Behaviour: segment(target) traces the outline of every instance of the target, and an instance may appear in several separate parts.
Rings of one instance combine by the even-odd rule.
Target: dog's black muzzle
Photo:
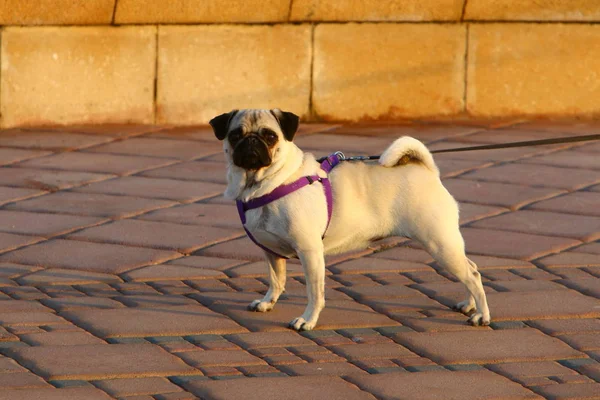
[[[256,170],[270,165],[272,161],[267,144],[256,135],[249,135],[242,139],[235,147],[233,153],[233,161],[236,166],[248,170]]]

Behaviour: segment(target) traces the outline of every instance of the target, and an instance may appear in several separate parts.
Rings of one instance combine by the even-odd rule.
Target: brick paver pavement
[[[473,327],[449,307],[463,296],[464,289],[415,243],[401,238],[388,238],[361,252],[328,258],[326,280],[328,303],[314,332],[295,333],[287,328],[288,321],[301,313],[306,300],[302,268],[296,260],[289,261],[287,291],[273,311],[265,314],[246,312],[246,305],[266,290],[268,275],[260,251],[244,236],[233,205],[224,199],[225,168],[220,144],[207,127],[173,128],[134,126],[73,127],[0,131],[0,399],[157,399],[393,399],[600,399],[600,144],[593,143],[436,155],[446,186],[461,204],[461,223],[469,254],[480,267],[493,318],[491,327]],[[338,149],[350,154],[379,153],[396,137],[410,134],[436,149],[469,145],[597,133],[600,122],[488,124],[338,125],[317,124],[302,126],[296,143],[322,156]]]

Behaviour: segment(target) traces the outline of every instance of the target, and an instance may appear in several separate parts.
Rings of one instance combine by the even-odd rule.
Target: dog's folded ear
[[[213,129],[216,137],[220,140],[224,140],[227,135],[228,131],[229,125],[232,119],[239,110],[232,110],[231,112],[222,114],[211,119],[209,123]]]
[[[298,129],[299,121],[299,117],[293,113],[289,112],[282,111],[278,109],[273,109],[269,111],[276,118],[281,128],[283,133],[286,140],[292,141],[294,136]]]

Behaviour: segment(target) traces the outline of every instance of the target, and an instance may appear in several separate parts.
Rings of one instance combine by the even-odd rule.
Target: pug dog
[[[286,285],[286,258],[300,258],[306,279],[308,303],[303,314],[290,322],[289,326],[298,331],[314,329],[324,306],[325,255],[334,254],[365,248],[374,240],[392,236],[408,237],[421,243],[439,265],[451,272],[466,286],[467,299],[455,305],[456,309],[467,315],[471,325],[490,325],[490,314],[480,275],[474,262],[466,257],[464,242],[459,229],[459,215],[457,203],[441,183],[438,169],[430,152],[420,141],[410,137],[402,137],[393,142],[382,154],[378,163],[342,162],[326,174],[312,154],[304,152],[292,142],[300,121],[298,116],[278,109],[266,110],[247,109],[233,111],[215,117],[209,122],[217,138],[222,141],[227,167],[226,198],[247,202],[268,194],[282,185],[297,181],[302,177],[316,175],[330,180],[333,196],[333,211],[329,222],[327,200],[320,180],[265,205],[245,212],[245,229],[265,250],[270,280],[269,289],[263,298],[249,304],[249,310],[264,312],[272,310]]]

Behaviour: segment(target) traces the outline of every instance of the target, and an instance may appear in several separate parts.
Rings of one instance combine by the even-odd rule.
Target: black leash
[[[556,138],[537,140],[514,142],[498,144],[481,145],[457,148],[453,148],[429,151],[433,154],[436,153],[461,152],[465,151],[486,150],[535,146],[555,144],[570,143],[587,141],[600,140],[600,134],[596,134],[592,135],[587,135],[562,138]],[[341,161],[359,161],[378,160],[381,156],[353,156],[347,157],[341,152],[336,152]],[[323,162],[326,157],[318,159],[318,162]]]

